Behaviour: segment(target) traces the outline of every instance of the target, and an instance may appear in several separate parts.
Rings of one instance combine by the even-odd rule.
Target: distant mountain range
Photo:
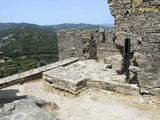
[[[12,28],[17,28],[30,27],[30,28],[35,27],[33,28],[37,27],[35,28],[41,28],[41,26],[35,24],[21,23],[0,23],[0,31],[3,30],[9,29]]]
[[[78,29],[82,30],[99,29],[101,27],[102,27],[107,30],[112,30],[113,28],[113,26],[111,25],[98,25],[86,24],[82,23],[78,24],[67,23],[56,25],[40,25],[25,23],[0,23],[0,32],[1,30],[5,30],[7,29],[21,27],[21,28],[24,27],[28,27],[32,28],[32,27],[48,29],[52,30],[57,31],[65,29]]]
[[[43,26],[45,27],[52,28],[57,31],[65,29],[74,29],[87,30],[100,29],[98,28],[102,27],[107,30],[112,30],[113,28],[113,26],[109,25],[98,25],[86,24],[82,23],[78,24],[64,23],[65,24],[53,25]]]

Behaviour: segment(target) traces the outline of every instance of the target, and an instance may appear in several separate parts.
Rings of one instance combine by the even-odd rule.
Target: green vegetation
[[[23,60],[19,59],[20,60],[15,60],[12,62],[8,62],[4,64],[1,64],[0,67],[1,68],[0,71],[0,77],[3,77],[15,74],[19,72],[26,71],[37,67],[37,61],[34,59]],[[21,66],[18,66],[19,65]]]
[[[11,59],[4,63],[0,63],[0,77],[3,77],[14,74],[18,72],[26,71],[49,63],[54,62],[58,60],[58,41],[56,36],[56,32],[54,32],[54,30],[41,27],[42,26],[33,25],[29,25],[25,24],[20,26],[7,29],[3,30],[0,31],[0,49],[3,53],[3,58],[7,57]]]

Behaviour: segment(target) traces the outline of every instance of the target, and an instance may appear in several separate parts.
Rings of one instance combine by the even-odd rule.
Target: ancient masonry
[[[71,57],[77,57],[83,59],[95,59],[99,61],[103,61],[105,63],[113,66],[113,69],[117,70],[118,73],[122,73],[126,75],[127,81],[129,83],[136,83],[140,89],[141,94],[156,94],[157,91],[160,91],[160,1],[158,0],[108,0],[112,14],[115,18],[115,32],[109,32],[102,29],[98,31],[86,31],[70,30],[62,31],[58,33],[59,43],[59,59],[62,60]]]
[[[108,0],[112,14],[115,18],[115,31],[105,31],[104,29],[89,31],[69,30],[65,30],[58,33],[59,43],[59,56],[60,62],[54,63],[28,71],[4,78],[0,79],[0,89],[17,83],[21,84],[27,81],[36,79],[44,79],[44,85],[48,87],[52,87],[69,92],[75,95],[79,94],[84,88],[95,88],[107,90],[129,95],[147,94],[147,100],[149,95],[155,95],[160,96],[160,0]],[[58,109],[58,106],[53,102],[46,102],[40,99],[38,99],[32,96],[17,96],[18,90],[1,90],[0,99],[0,120],[18,120],[22,119],[27,120],[57,120],[54,114],[54,110]],[[92,99],[95,105],[96,98]],[[145,117],[150,112],[146,109],[147,111]],[[13,95],[9,95],[11,91]],[[63,99],[60,100],[64,103]]]
[[[132,94],[136,93],[155,95],[160,95],[160,0],[108,0],[112,14],[115,18],[115,31],[106,31],[103,29],[89,31],[87,30],[83,31],[75,30],[66,30],[58,32],[59,43],[59,62],[55,63],[35,69],[22,73],[4,78],[0,80],[0,88],[34,79],[41,78],[45,79],[46,83],[56,88],[70,92],[77,95],[82,88],[89,87],[94,87],[102,89],[114,91],[126,94]]]
[[[87,30],[81,31],[73,29],[74,30],[66,30],[58,32],[59,44],[59,60],[62,60],[67,59],[71,57],[77,57],[83,59],[96,59],[99,61],[105,61],[106,64],[113,64],[113,68],[120,68],[121,64],[122,56],[120,53],[120,52],[116,47],[116,45],[114,45],[114,41],[113,41],[115,37],[113,31],[105,31],[105,30],[101,28],[100,30],[91,31]]]
[[[125,41],[128,37],[130,40],[130,51],[132,54],[131,59],[132,63],[134,66],[138,66],[141,70],[138,74],[138,84],[142,93],[145,93],[154,94],[154,90],[160,88],[160,1],[158,0],[109,0],[109,4],[111,9],[112,14],[115,18],[115,25],[116,25],[115,29],[116,36],[115,43],[117,46],[121,46],[124,47],[125,45]]]

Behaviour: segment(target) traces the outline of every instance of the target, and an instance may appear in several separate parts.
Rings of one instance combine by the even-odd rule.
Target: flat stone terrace
[[[98,62],[95,60],[86,60],[84,61],[78,61],[74,63],[67,66],[62,66],[49,71],[43,73],[43,78],[48,84],[53,86],[55,88],[63,90],[69,92],[73,94],[77,94],[83,89],[81,88],[92,87],[97,88],[114,91],[125,94],[139,94],[137,85],[131,85],[125,84],[125,76],[123,75],[117,75],[116,71],[112,69],[107,68],[107,65],[103,63],[99,62]]]

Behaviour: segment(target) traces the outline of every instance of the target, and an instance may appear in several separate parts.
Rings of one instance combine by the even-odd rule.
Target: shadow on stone
[[[3,104],[14,102],[12,101],[24,99],[28,97],[25,95],[21,96],[17,96],[17,93],[19,93],[19,90],[11,89],[9,90],[0,90],[0,108],[1,108],[5,105]]]

